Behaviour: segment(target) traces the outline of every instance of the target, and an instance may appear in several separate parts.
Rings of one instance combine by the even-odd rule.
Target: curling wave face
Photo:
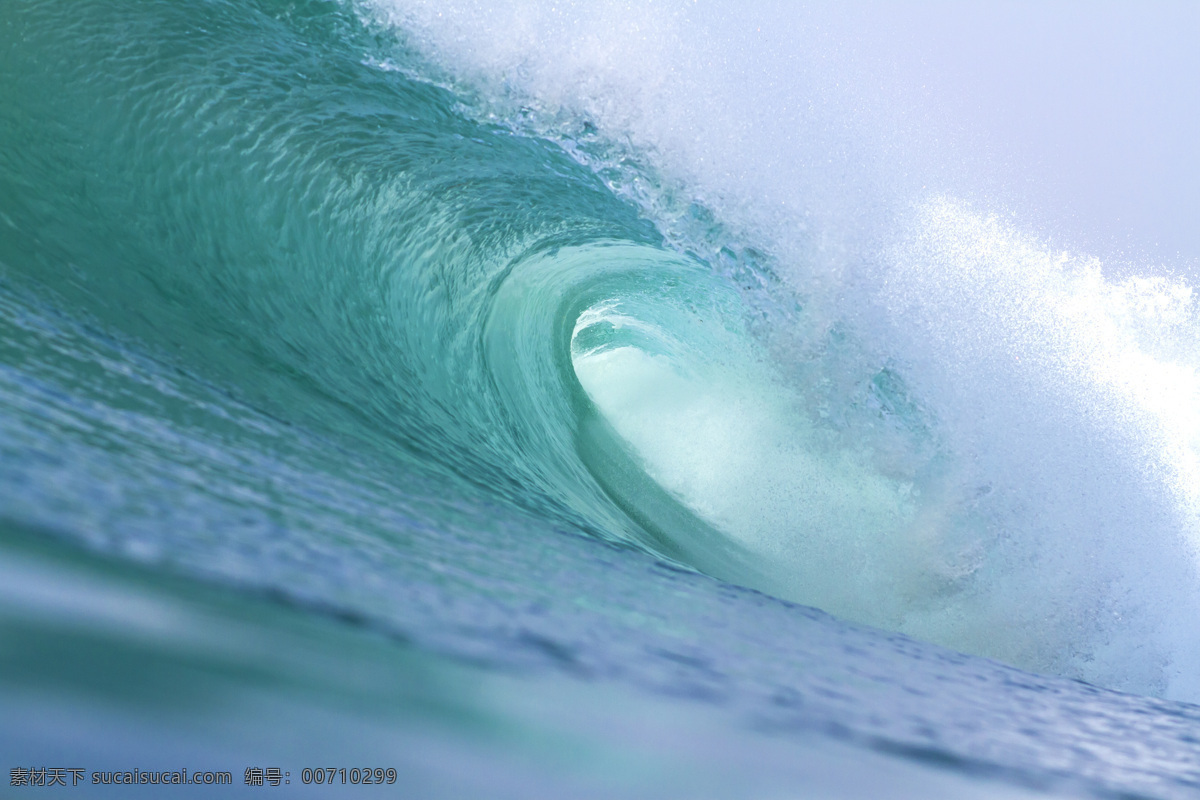
[[[7,465],[48,450],[75,464],[68,472],[40,462],[4,486],[5,515],[136,557],[181,562],[200,572],[340,598],[355,558],[337,574],[306,571],[305,554],[371,548],[365,508],[433,503],[536,527],[576,531],[846,617],[1030,668],[1144,692],[1200,697],[1200,656],[1187,628],[1200,610],[1195,568],[1200,480],[1200,330],[1191,289],[1165,279],[1110,280],[1089,260],[1049,254],[1042,245],[945,198],[929,198],[872,233],[860,259],[833,274],[812,230],[791,238],[767,222],[752,235],[722,218],[744,219],[754,205],[695,201],[667,156],[655,155],[652,112],[605,114],[565,102],[575,84],[521,86],[518,71],[503,91],[472,77],[430,39],[394,27],[378,4],[210,3],[203,6],[17,3],[7,6],[0,125],[0,146],[0,261],[13,342],[21,329],[71,329],[27,359],[49,385],[70,353],[132,342],[149,352],[147,384],[162,385],[165,363],[214,392],[189,418],[203,435],[187,446],[151,434],[171,414],[130,389],[114,389],[102,414],[76,399],[57,424],[33,409],[55,394],[9,370]],[[257,488],[243,430],[256,415],[266,441],[300,430],[322,444]],[[305,528],[308,509],[272,495],[321,496],[303,480],[306,459],[370,489],[369,498],[326,500],[336,511]],[[97,438],[108,455],[79,460]],[[163,506],[174,505],[182,519],[164,527]]]
[[[1200,604],[1197,405],[1200,329],[1194,292],[1187,280],[1126,268],[1120,280],[1095,259],[1065,252],[949,195],[956,187],[978,197],[972,182],[946,165],[971,163],[960,152],[928,147],[933,136],[897,111],[904,89],[887,84],[875,95],[876,74],[823,32],[839,25],[816,10],[767,5],[747,13],[719,7],[595,5],[584,9],[551,2],[500,4],[483,15],[473,3],[373,0],[366,15],[394,26],[495,115],[559,143],[655,222],[671,247],[695,255],[736,289],[741,301],[689,321],[637,298],[616,298],[594,309],[577,331],[576,368],[588,394],[656,482],[736,546],[702,569],[859,620],[1040,670],[1148,692],[1197,697],[1200,653],[1186,633]],[[597,346],[585,341],[592,329],[640,332]]]

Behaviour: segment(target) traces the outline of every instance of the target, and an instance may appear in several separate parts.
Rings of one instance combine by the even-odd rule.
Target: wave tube
[[[571,334],[571,364],[592,408],[654,484],[694,515],[695,542],[680,527],[661,534],[675,556],[704,570],[859,620],[1028,667],[1131,690],[1183,697],[1200,697],[1200,650],[1187,632],[1200,608],[1198,545],[1200,331],[1191,284],[1144,268],[1121,280],[1087,255],[1067,253],[1005,221],[1004,199],[988,200],[962,172],[975,162],[962,151],[927,146],[939,137],[887,96],[897,85],[874,79],[870,59],[840,46],[818,11],[770,5],[748,11],[712,6],[527,3],[493,6],[377,0],[360,5],[366,18],[389,26],[441,69],[445,80],[474,97],[478,114],[556,142],[654,222],[672,248],[709,266],[705,296],[736,295],[701,313],[686,290],[606,295],[580,313]],[[629,481],[609,494],[635,508],[640,483]]]

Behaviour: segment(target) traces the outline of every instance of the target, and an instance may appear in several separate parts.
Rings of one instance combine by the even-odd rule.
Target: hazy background
[[[861,41],[864,55],[874,52],[881,84],[913,92],[912,99],[934,126],[963,139],[964,152],[984,155],[995,173],[984,177],[1016,202],[1029,204],[1023,223],[1077,242],[1101,257],[1194,266],[1200,255],[1200,151],[1200,3],[932,3],[877,4],[853,20],[831,11],[829,25],[862,24],[859,30],[838,33]]]

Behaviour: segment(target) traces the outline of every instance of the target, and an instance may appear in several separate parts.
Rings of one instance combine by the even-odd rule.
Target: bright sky
[[[1157,3],[925,2],[902,8],[880,3],[863,34],[883,64],[895,65],[898,81],[924,87],[926,113],[958,126],[995,160],[1000,178],[1019,201],[1025,201],[1048,233],[1074,240],[1099,256],[1127,253],[1133,260],[1166,262],[1182,266],[1200,262],[1200,2]]]

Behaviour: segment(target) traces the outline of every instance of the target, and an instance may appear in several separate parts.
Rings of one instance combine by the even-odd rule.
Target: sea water
[[[236,1],[105,3],[11,0],[0,7],[0,739],[5,768],[82,768],[92,794],[120,797],[170,790],[90,785],[93,770],[226,770],[235,785],[212,793],[340,794],[304,769],[390,768],[404,797],[1189,797],[1200,793],[1200,579],[1200,322],[1191,280],[1167,269],[1110,264],[1015,223],[988,176],[919,146],[925,130],[863,88],[862,64],[812,10],[768,5],[747,16],[717,5]],[[284,770],[280,788],[245,786],[246,768]]]

